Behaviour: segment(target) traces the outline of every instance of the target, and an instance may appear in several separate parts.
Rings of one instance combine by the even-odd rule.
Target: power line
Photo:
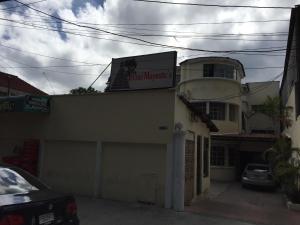
[[[141,2],[154,3],[165,4],[178,5],[193,6],[212,7],[231,8],[245,8],[264,9],[292,9],[292,7],[287,7],[269,6],[262,6],[244,5],[229,5],[211,4],[207,4],[193,3],[175,2],[162,1],[152,0],[132,0],[134,1]]]
[[[15,60],[16,59],[8,59],[8,60],[16,63],[22,65],[27,66],[28,69],[37,69],[43,71],[47,71],[57,73],[73,75],[80,76],[98,76],[95,74],[79,73],[63,71],[60,71],[48,69],[35,67],[31,67],[30,65],[23,63],[20,62]],[[1,57],[4,58],[5,58],[4,56],[0,54]]]
[[[96,30],[113,35],[121,37],[139,41],[144,43],[153,45],[159,47],[173,48],[175,49],[186,50],[204,52],[222,53],[241,52],[273,52],[284,51],[287,49],[277,49],[265,51],[251,51],[231,50],[222,51],[216,50],[210,50],[193,48],[178,46],[174,46],[166,44],[162,44],[149,41],[139,38],[132,37],[112,32],[97,28],[79,24],[71,22],[65,19],[57,17],[30,6],[17,0],[14,0],[17,2],[35,11],[53,18],[63,22],[68,23],[75,26],[85,28]]]
[[[0,8],[0,11],[3,11],[9,10],[13,11],[10,9],[13,9],[21,7],[19,4],[18,6],[14,6],[5,8]],[[39,3],[46,1],[47,0],[40,0],[38,1],[26,3],[29,5],[31,5]]]
[[[43,57],[49,58],[57,60],[73,62],[86,64],[89,65],[106,65],[104,64],[98,64],[89,62],[73,60],[69,59],[56,57],[42,54],[35,52],[24,50],[20,49],[5,45],[0,42],[0,46],[16,51],[23,52],[25,52],[29,54],[37,55]]]
[[[88,88],[91,88],[94,84],[102,75],[109,67],[112,63],[113,62],[110,62],[99,75],[90,85]]]
[[[263,23],[282,22],[288,22],[291,20],[287,19],[270,19],[268,20],[256,20],[236,21],[228,21],[212,22],[210,21],[202,22],[179,23],[95,23],[79,21],[70,20],[68,21],[75,22],[76,22],[80,24],[90,25],[101,26],[166,26],[164,25],[171,26],[185,26],[204,25],[213,25],[232,24],[255,23]],[[31,15],[31,17],[34,17],[47,19],[48,17],[40,15],[40,16]],[[4,10],[13,12],[13,10],[6,9],[2,9]],[[48,22],[55,22],[50,20],[49,20]]]
[[[189,37],[188,35],[192,36],[193,37],[221,37],[226,36],[224,37],[239,36],[249,36],[254,37],[259,36],[259,37],[263,36],[267,37],[282,36],[287,36],[288,32],[284,31],[278,32],[252,33],[202,33],[191,31],[175,31],[167,30],[147,29],[150,31],[157,31],[165,33],[176,33],[174,34],[164,34],[142,33],[133,32],[129,33],[125,33],[125,35],[138,36],[162,36],[175,37],[173,36],[180,37]],[[15,20],[4,18],[0,18],[2,20],[17,23],[28,26],[43,28],[49,28],[49,26],[43,26],[34,24],[32,21],[20,20]],[[94,33],[86,30],[70,28],[63,28],[62,31],[66,30],[86,32],[94,34],[109,35],[109,34],[101,32],[99,34],[99,31]],[[120,29],[106,30],[112,32],[116,31],[121,32],[128,32],[127,28],[123,28],[121,27]],[[188,34],[185,36],[174,35],[178,33],[181,34]],[[45,22],[41,21],[39,22],[45,24]],[[51,30],[54,27],[50,27]],[[132,29],[137,29],[135,28],[129,28]]]
[[[225,41],[236,41],[238,40],[246,42],[285,42],[288,40],[284,39],[257,39],[237,38],[221,38],[223,37],[216,38],[212,37],[192,36],[188,36],[168,35],[147,35],[150,36],[155,36],[171,38],[177,38],[200,39],[204,40]],[[2,26],[13,27],[25,29],[45,30],[52,31],[63,32],[68,34],[81,36],[88,37],[96,39],[107,40],[117,41],[127,43],[139,45],[143,45],[140,43],[128,42],[119,40],[115,40],[106,38],[103,38],[95,36],[85,35],[85,33],[76,33],[67,31],[68,29],[65,28],[60,30],[52,28],[48,28],[34,25],[25,24],[23,25],[27,25],[24,27],[20,26],[6,25],[0,24]],[[9,19],[1,18],[0,19],[1,20],[6,20],[10,21]],[[131,36],[135,36],[137,35],[133,35],[129,34]],[[149,46],[154,46],[152,45],[146,45]],[[75,29],[71,29],[69,30],[74,30]],[[25,27],[28,26],[30,27]],[[146,35],[141,35],[144,36]]]

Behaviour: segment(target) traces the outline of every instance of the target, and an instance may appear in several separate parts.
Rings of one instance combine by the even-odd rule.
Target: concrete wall
[[[220,166],[222,167],[212,166],[211,169],[211,180],[220,181],[234,181],[235,179],[236,173],[235,175],[236,171],[235,167],[226,167]]]
[[[184,81],[194,79],[202,78],[203,76],[203,65],[206,64],[225,64],[234,66],[236,68],[238,64],[234,63],[233,63],[225,59],[218,58],[218,59],[207,58],[203,59],[199,58],[198,62],[189,62],[181,64],[181,81]],[[237,81],[240,83],[242,76],[241,71],[237,70],[239,69],[234,69],[236,70],[234,72],[237,78]]]
[[[102,167],[101,165],[102,177],[101,183],[102,185],[102,197],[105,198],[117,200],[132,201],[137,201],[149,203],[155,203],[162,206],[164,203],[165,179],[166,167],[165,163],[166,159],[166,145],[150,144],[139,144],[117,143],[103,143]]]
[[[226,119],[221,121],[222,120],[213,120],[213,121],[219,129],[219,133],[239,133],[241,130],[241,107],[242,103],[239,95],[241,91],[241,86],[239,82],[234,80],[227,79],[221,78],[201,78],[199,79],[184,81],[180,83],[180,92],[185,93],[192,101],[197,102],[197,101],[202,102],[207,102],[212,101],[227,103],[226,108]],[[234,104],[238,106],[238,113],[237,115],[238,119],[234,122],[230,121],[228,116],[229,112],[228,108],[228,103]],[[222,99],[227,96],[238,96],[227,99]]]
[[[51,111],[49,114],[27,113],[2,113],[0,116],[1,125],[7,128],[0,131],[0,137],[5,138],[37,138],[51,140],[66,140],[93,141],[101,139],[103,141],[132,142],[161,143],[168,143],[172,136],[174,120],[174,90],[159,90],[161,91],[129,92],[119,92],[96,95],[76,96],[69,95],[53,96],[51,102]]]
[[[249,133],[253,130],[274,130],[276,134],[277,133],[279,132],[279,123],[274,123],[271,118],[261,113],[254,113],[253,108],[252,110],[252,105],[262,105],[266,101],[268,96],[273,97],[279,97],[279,88],[280,82],[278,81],[269,81],[267,82],[256,82],[248,83],[249,88],[250,92],[245,95],[245,99],[247,102],[248,108],[247,106],[246,113],[248,110],[248,112],[251,116],[247,118],[247,132]]]
[[[44,146],[41,159],[42,161],[40,176],[44,182],[51,186],[54,189],[61,192],[77,194],[90,196],[94,195],[96,167],[95,163],[97,142],[69,141],[57,141],[51,140],[43,142]]]
[[[177,123],[181,123],[183,127],[182,130],[187,131],[188,131],[189,135],[186,135],[186,139],[189,139],[193,138],[195,141],[195,169],[194,190],[194,196],[198,195],[197,194],[197,174],[200,173],[201,177],[201,186],[202,184],[201,190],[204,192],[208,190],[210,186],[210,177],[204,177],[203,174],[203,162],[198,162],[197,159],[197,137],[198,135],[202,137],[202,148],[201,154],[203,155],[199,158],[203,159],[204,141],[204,137],[206,137],[210,139],[209,129],[202,123],[200,119],[197,121],[192,121],[191,118],[191,113],[180,99],[176,97],[175,102],[175,124]],[[197,171],[197,164],[200,163],[200,171]],[[193,136],[193,137],[189,137],[189,136]],[[210,155],[209,157],[210,160]],[[210,150],[209,153],[210,154]]]
[[[49,114],[33,113],[0,113],[0,124],[6,128],[0,130],[0,147],[5,148],[7,140],[23,140],[29,138],[40,139],[42,143],[41,147],[40,176],[45,182],[59,191],[85,195],[132,201],[153,201],[157,204],[163,204],[165,197],[165,181],[170,174],[166,171],[168,166],[166,153],[172,142],[175,123],[181,122],[186,130],[192,131],[199,135],[209,137],[209,130],[202,121],[190,122],[190,112],[186,107],[175,95],[175,90],[149,90],[147,91],[117,92],[94,95],[76,96],[70,95],[52,96],[51,103],[51,109]],[[209,178],[205,178],[202,184],[204,189],[209,188]]]
[[[292,143],[293,147],[300,148],[300,122],[299,115],[297,119],[296,117],[295,110],[295,87],[292,88],[292,89],[286,105],[287,106],[292,107],[290,117],[292,124],[292,126],[287,129],[286,129],[282,132],[292,138]]]

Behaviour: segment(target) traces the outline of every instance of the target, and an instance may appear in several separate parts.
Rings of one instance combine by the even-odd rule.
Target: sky
[[[289,21],[282,21],[262,23],[245,23],[199,24],[220,22],[237,21],[290,20],[290,10],[276,9],[228,8],[168,5],[125,0],[48,0],[39,2],[35,0],[19,0],[25,3],[38,2],[30,6],[53,16],[73,22],[77,24],[86,25],[111,32],[139,38],[149,41],[175,46],[213,50],[230,50],[276,48],[286,48],[287,42],[287,34],[279,32],[288,32]],[[175,49],[150,46],[138,41],[87,28],[75,26],[50,17],[27,8],[14,1],[0,3],[0,71],[18,76],[49,94],[64,94],[79,86],[88,87],[113,58],[170,51]],[[260,67],[283,67],[285,58],[285,52],[270,53],[266,55],[212,54],[186,50],[177,50],[177,63],[190,58],[209,56],[225,56],[240,60],[246,69],[246,77],[243,82],[250,82],[271,80],[282,72],[283,68],[250,69]],[[291,7],[296,4],[300,4],[300,0],[176,0],[172,2],[190,2],[194,3],[269,6],[286,6]],[[107,70],[93,86],[98,90],[104,90],[110,70]],[[211,39],[203,38],[203,35],[216,34],[249,34],[226,38],[236,40],[224,40],[224,37]],[[156,37],[142,36],[134,36],[142,34],[154,34],[165,35]],[[252,36],[256,33],[264,33],[264,36]],[[159,24],[157,25],[131,25],[133,24]]]

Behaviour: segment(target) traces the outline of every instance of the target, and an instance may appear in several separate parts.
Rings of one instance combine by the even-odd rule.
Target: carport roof
[[[216,134],[212,135],[212,138],[227,140],[231,139],[242,141],[248,140],[248,141],[252,140],[250,141],[274,141],[279,137],[273,134],[248,134],[242,133],[244,134]]]

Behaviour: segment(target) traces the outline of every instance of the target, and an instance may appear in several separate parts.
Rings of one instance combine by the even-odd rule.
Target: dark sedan
[[[6,166],[0,164],[0,225],[78,225],[79,221],[77,215],[77,208],[75,200],[73,196],[59,194],[51,190],[35,178],[22,170],[15,167]]]

